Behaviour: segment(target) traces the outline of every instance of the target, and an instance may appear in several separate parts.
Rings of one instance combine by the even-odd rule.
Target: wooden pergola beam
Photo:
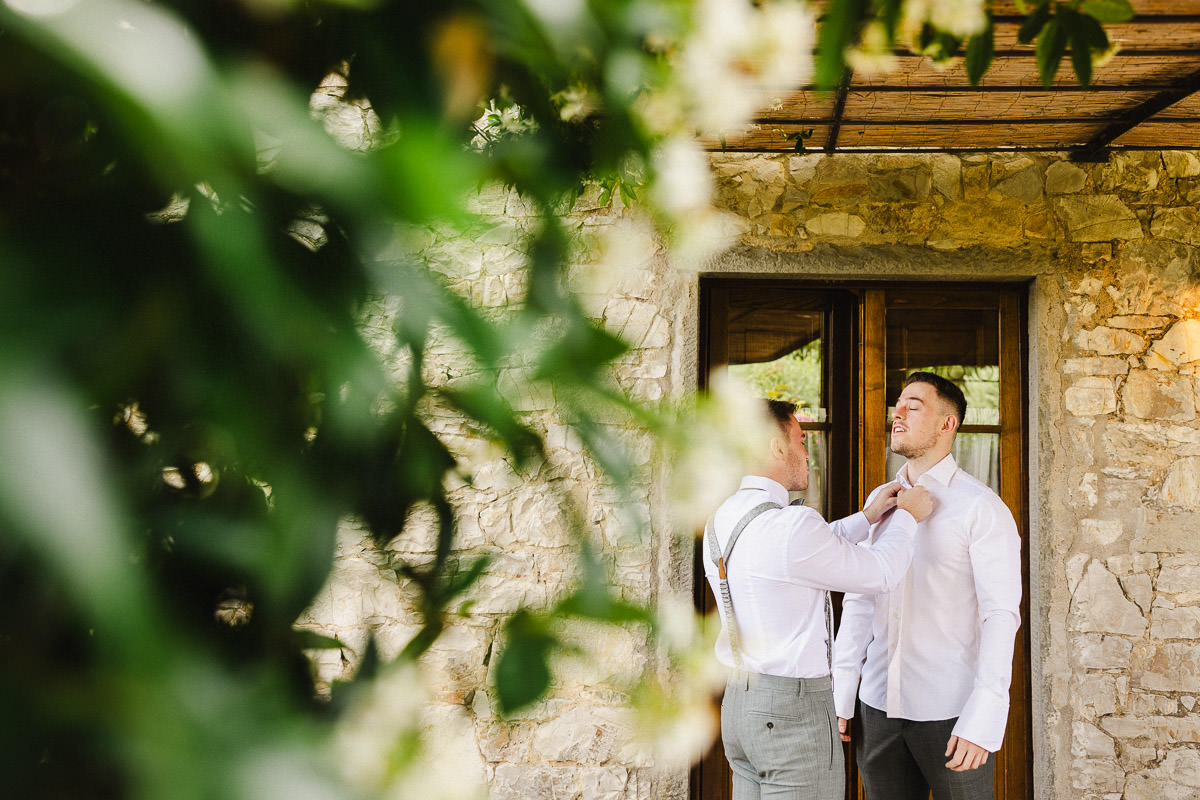
[[[1118,115],[1116,120],[1098,132],[1085,144],[1071,151],[1071,160],[1086,162],[1107,160],[1109,145],[1121,136],[1165,109],[1189,96],[1200,89],[1200,69],[1176,83],[1173,87],[1162,91],[1136,106]]]

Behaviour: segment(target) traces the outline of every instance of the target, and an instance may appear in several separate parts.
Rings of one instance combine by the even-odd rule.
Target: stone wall
[[[1189,152],[1120,154],[1103,164],[1074,164],[1061,155],[714,155],[720,205],[742,221],[740,242],[705,268],[713,274],[767,274],[811,278],[1030,281],[1030,458],[1032,658],[1036,797],[1052,800],[1180,799],[1200,795],[1200,425],[1196,410],[1200,386],[1200,255],[1200,159]],[[573,567],[547,484],[582,499],[587,518],[615,564],[618,585],[629,595],[655,602],[690,592],[691,552],[669,533],[653,480],[638,489],[649,524],[640,535],[623,529],[619,504],[555,417],[551,397],[527,396],[524,410],[549,435],[553,463],[531,484],[517,480],[502,462],[481,455],[473,486],[456,489],[466,551],[497,553],[497,567],[429,658],[434,706],[468,721],[479,758],[470,766],[489,783],[494,798],[678,798],[686,796],[686,772],[661,769],[626,750],[620,677],[657,663],[636,633],[580,631],[593,656],[569,664],[547,703],[513,723],[500,721],[482,689],[500,621],[519,603],[547,600],[565,587]],[[676,396],[695,385],[697,275],[674,272],[651,246],[640,262],[591,298],[596,314],[635,345],[615,375],[628,392],[651,400]],[[411,535],[384,552],[368,548],[350,525],[344,532],[335,579],[304,621],[350,645],[322,656],[324,679],[351,672],[369,634],[392,654],[413,634],[410,598],[386,567],[396,551],[418,561],[429,548]],[[519,236],[527,219],[516,199],[495,191],[479,198],[489,223],[466,241],[424,231],[418,243],[468,296],[495,307],[517,297],[521,285]],[[573,218],[581,232],[621,224],[625,210],[597,207],[593,195],[577,204]],[[460,368],[449,345],[430,366],[452,381]],[[653,446],[624,431],[649,465]],[[457,421],[448,418],[442,428],[453,438]],[[504,378],[520,388],[519,368]]]
[[[1105,164],[1073,164],[1062,155],[794,156],[719,156],[715,160],[723,204],[747,221],[741,245],[712,264],[713,272],[857,278],[986,280],[1030,278],[1031,551],[1035,797],[1064,799],[1200,797],[1200,427],[1196,405],[1200,392],[1200,211],[1200,159],[1190,152],[1118,154]]]

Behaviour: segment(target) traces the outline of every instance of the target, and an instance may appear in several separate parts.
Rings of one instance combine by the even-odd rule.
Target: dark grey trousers
[[[887,717],[885,713],[859,702],[859,730],[853,737],[866,800],[926,800],[932,790],[934,800],[993,800],[994,753],[979,769],[959,772],[947,769],[946,747],[957,719],[934,721],[914,721]]]
[[[830,678],[798,679],[739,672],[727,682],[721,710],[721,729],[726,757],[733,771],[733,800],[842,800],[844,793],[844,757],[837,731]]]

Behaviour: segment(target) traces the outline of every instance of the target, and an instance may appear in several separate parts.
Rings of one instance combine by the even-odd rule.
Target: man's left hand
[[[952,735],[949,740],[945,756],[951,759],[945,766],[952,771],[965,771],[976,769],[986,763],[989,755],[989,751],[965,739]]]

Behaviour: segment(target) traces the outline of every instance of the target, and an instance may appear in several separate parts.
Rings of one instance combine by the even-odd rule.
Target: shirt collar
[[[944,458],[924,473],[921,478],[928,476],[944,486],[949,486],[958,469],[957,464],[952,454],[947,454]],[[911,485],[908,479],[907,463],[897,472],[897,477],[903,484]]]
[[[789,493],[783,485],[766,477],[749,475],[742,478],[739,490],[753,489],[767,492],[769,498],[783,506],[789,505]]]

